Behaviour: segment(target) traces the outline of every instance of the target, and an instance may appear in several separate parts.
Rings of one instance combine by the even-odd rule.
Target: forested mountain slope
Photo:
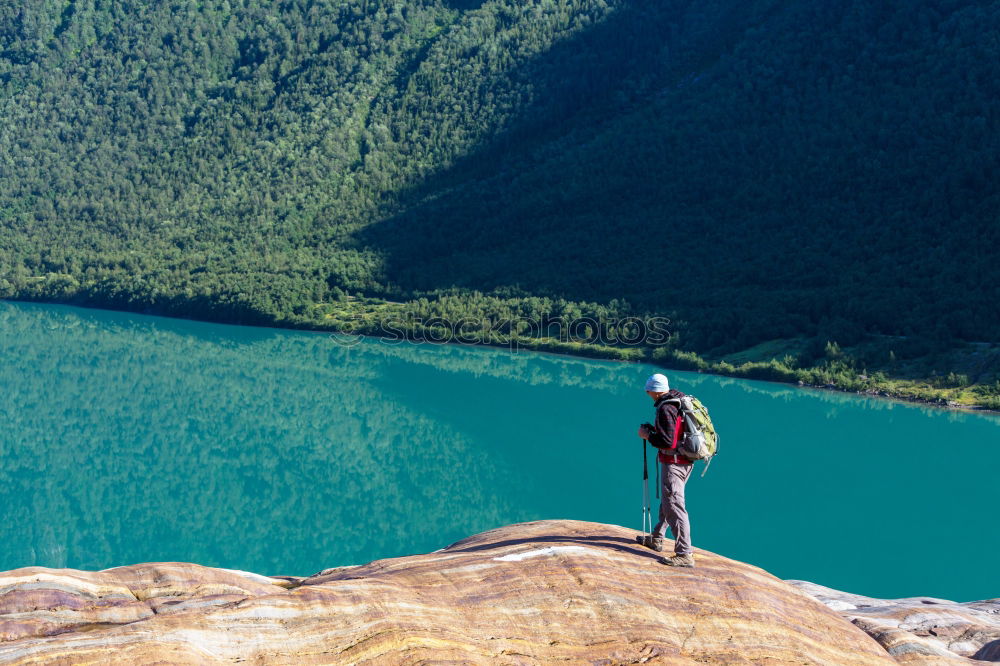
[[[348,295],[407,300],[448,290],[474,311],[489,290],[520,304],[531,295],[611,304],[615,313],[661,313],[675,317],[679,346],[720,357],[775,338],[858,344],[874,336],[900,336],[937,347],[1000,341],[1000,186],[1000,81],[1000,2],[768,0],[492,0],[485,2],[342,0],[124,2],[120,0],[40,0],[0,7],[0,297],[41,298],[246,322],[319,323],[323,304],[341,302]]]

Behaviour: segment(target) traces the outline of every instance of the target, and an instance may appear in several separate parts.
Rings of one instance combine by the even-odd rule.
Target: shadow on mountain
[[[670,243],[694,229],[705,230],[705,211],[697,206],[716,187],[712,179],[690,173],[685,181],[663,181],[656,173],[684,171],[667,143],[684,140],[680,133],[666,132],[661,127],[687,112],[684,97],[691,86],[705,85],[725,67],[724,58],[746,29],[754,11],[688,7],[682,1],[662,9],[627,4],[598,24],[522,63],[514,73],[488,81],[487,89],[505,86],[509,80],[538,81],[545,89],[506,130],[486,136],[472,151],[400,195],[402,211],[360,231],[360,242],[385,254],[387,280],[419,291],[458,286],[483,289],[512,285],[580,300],[609,299],[629,293],[634,299],[640,278],[636,266],[670,259]],[[660,286],[648,297],[634,300],[652,303],[664,295]],[[758,4],[759,18],[771,16],[774,5]]]
[[[661,7],[627,5],[602,22],[528,60],[508,77],[495,77],[485,89],[521,76],[545,90],[503,131],[490,135],[448,169],[430,176],[400,197],[401,211],[359,232],[358,241],[385,256],[385,278],[392,296],[455,286],[484,290],[515,285],[537,293],[590,301],[624,297],[639,307],[698,314],[701,348],[744,348],[765,339],[815,333],[830,322],[866,322],[855,332],[928,332],[935,326],[964,339],[984,339],[997,329],[986,315],[998,289],[983,289],[973,276],[989,272],[988,260],[962,239],[1000,236],[989,213],[1000,209],[1000,195],[985,188],[982,173],[1000,174],[1000,158],[986,150],[971,116],[951,128],[943,125],[957,98],[975,100],[981,95],[930,64],[941,52],[937,40],[956,45],[949,53],[973,79],[985,73],[955,28],[887,8],[875,17],[814,3],[784,8],[761,2],[734,8],[719,4]],[[940,303],[950,303],[963,317],[941,324]],[[968,271],[950,271],[939,256],[961,256]]]

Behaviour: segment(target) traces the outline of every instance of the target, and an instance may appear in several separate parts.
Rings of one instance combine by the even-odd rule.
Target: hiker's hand
[[[648,440],[650,433],[647,426],[644,424],[639,427],[638,434],[640,438],[644,440]]]

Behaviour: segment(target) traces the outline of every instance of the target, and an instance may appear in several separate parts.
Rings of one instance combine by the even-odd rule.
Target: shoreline
[[[515,353],[523,351],[589,360],[599,360],[626,363],[646,363],[670,370],[752,381],[759,381],[791,387],[851,394],[946,410],[992,414],[1000,414],[1000,410],[980,405],[935,400],[882,390],[863,391],[840,387],[834,384],[821,385],[805,383],[801,381],[785,381],[744,376],[670,364],[656,358],[622,358],[621,348],[596,345],[590,345],[585,348],[588,353],[580,353],[581,350],[563,350],[548,348],[552,343],[542,343],[535,346],[527,344],[517,344],[514,349],[509,342],[501,344],[488,342],[432,341],[406,338],[407,342],[418,344],[451,345],[500,349],[507,349]],[[152,308],[134,309],[98,306],[77,302],[15,298],[0,298],[0,303],[7,302],[65,306],[183,320],[234,326],[345,335],[379,340],[382,336],[369,332],[345,332],[330,326],[324,326],[310,321],[274,323],[246,323],[155,312]],[[634,347],[630,349],[649,349]]]
[[[1000,414],[1000,409],[995,409],[979,405],[968,405],[950,401],[943,403],[923,398],[903,395],[898,395],[885,391],[856,391],[838,387],[834,385],[815,385],[802,383],[794,384],[790,382],[772,382],[779,384],[817,390],[851,394],[863,397],[869,397],[909,404],[963,412],[972,412],[994,414]],[[756,380],[760,381],[771,381],[769,380]]]

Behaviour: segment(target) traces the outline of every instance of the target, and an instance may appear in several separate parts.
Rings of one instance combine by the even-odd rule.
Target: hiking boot
[[[687,554],[683,555],[675,555],[669,558],[665,557],[661,557],[659,560],[660,563],[670,566],[679,567],[686,567],[690,568],[695,566],[695,562],[693,554]]]
[[[663,537],[652,535],[636,535],[636,542],[657,552],[662,552],[665,546]]]

